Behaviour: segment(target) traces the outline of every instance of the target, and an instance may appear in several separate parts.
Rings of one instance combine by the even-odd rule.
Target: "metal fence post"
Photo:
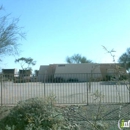
[[[88,104],[88,84],[87,80],[88,76],[86,72],[86,80],[87,92],[87,106]]]
[[[45,86],[46,78],[46,73],[45,71],[44,78],[44,99],[46,96],[46,91],[45,87],[47,86]]]
[[[1,79],[1,107],[2,105],[2,79],[3,75],[1,73],[0,81]]]
[[[128,77],[129,79],[129,104],[130,102],[130,72]]]

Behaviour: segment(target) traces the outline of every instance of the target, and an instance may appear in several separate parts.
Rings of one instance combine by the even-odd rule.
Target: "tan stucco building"
[[[100,80],[106,77],[106,75],[112,75],[121,76],[118,74],[125,74],[126,72],[125,68],[119,67],[119,64],[104,64],[88,63],[83,63],[81,64],[56,64],[44,65],[40,66],[39,73],[39,79],[40,81],[44,79],[44,81],[47,76],[48,79],[60,77],[64,79],[64,80],[68,80],[69,78],[74,79],[78,79],[78,81],[84,81],[92,79],[96,80],[94,79]],[[45,76],[46,74],[46,77]]]

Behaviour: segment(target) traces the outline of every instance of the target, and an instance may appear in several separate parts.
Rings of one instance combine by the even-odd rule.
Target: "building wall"
[[[88,63],[83,63],[81,64],[51,64],[48,66],[40,66],[39,73],[39,80],[41,81],[46,80],[44,79],[50,80],[54,78],[63,78],[65,80],[74,79],[78,79],[78,81],[82,81],[99,80],[97,81],[104,79],[106,76],[107,75],[111,73],[112,74],[116,74],[117,76],[116,71],[116,69],[115,64],[104,64]],[[122,68],[121,71],[125,73],[125,69]],[[46,78],[45,76],[46,73]]]
[[[39,81],[43,82],[45,78],[45,74],[47,74],[47,70],[49,66],[50,65],[41,65],[39,69],[38,78]]]
[[[60,64],[56,66],[55,75],[54,74],[55,79],[57,77],[61,77],[66,80],[71,79],[78,79],[78,81],[87,81],[91,79],[100,78],[102,78],[102,75],[98,73],[100,73],[102,72],[100,72],[100,68],[99,64],[88,63],[85,63],[81,64]],[[97,73],[97,74],[94,75],[93,73]]]
[[[107,77],[105,76],[107,75],[112,76],[113,74],[113,76],[118,78],[120,75],[120,74],[124,74],[122,75],[126,74],[126,69],[121,67],[120,64],[100,64],[100,68],[103,78]]]
[[[47,73],[46,78],[48,80],[52,80],[54,77],[55,72],[56,68],[57,65],[55,64],[50,64],[47,69]]]
[[[19,70],[19,76],[22,77],[26,76],[30,77],[31,75],[31,70]]]
[[[10,75],[12,74],[13,75],[17,74],[17,69],[2,69],[2,73],[5,74],[9,74],[7,75],[11,74]]]
[[[17,76],[17,70],[15,69],[2,69],[3,79],[6,80],[11,80],[15,77]]]

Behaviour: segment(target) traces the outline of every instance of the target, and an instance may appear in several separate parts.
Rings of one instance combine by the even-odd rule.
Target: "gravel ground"
[[[81,129],[79,130],[89,130],[93,129],[90,123],[88,122],[94,123],[95,115],[96,117],[99,113],[100,117],[99,115],[97,119],[97,124],[100,123],[104,125],[105,126],[107,126],[107,130],[119,130],[118,126],[118,121],[121,118],[127,120],[129,120],[130,118],[130,104],[116,104],[110,105],[104,104],[100,106],[100,105],[96,104],[92,104],[88,105],[77,105],[63,106],[65,105],[59,106],[64,114],[65,117],[73,123],[77,124],[79,125]],[[14,108],[12,107],[0,107],[0,113],[1,113],[5,116],[9,113],[9,109]],[[118,111],[120,111],[120,106],[122,106],[121,108],[121,112]],[[0,120],[2,117],[3,116],[0,116]],[[119,119],[119,114],[120,112],[120,117]],[[102,118],[102,122],[101,120]],[[100,107],[100,110],[99,108]]]

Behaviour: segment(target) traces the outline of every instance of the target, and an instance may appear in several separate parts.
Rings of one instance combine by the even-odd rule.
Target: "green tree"
[[[86,57],[82,56],[79,54],[74,54],[73,56],[69,57],[66,58],[66,62],[71,64],[72,63],[78,64],[81,63],[92,63],[92,61],[87,59]]]
[[[127,48],[126,52],[121,55],[118,60],[119,64],[120,62],[122,66],[125,67],[130,73],[130,48]]]
[[[21,57],[21,58],[15,60],[15,63],[20,63],[21,69],[22,67],[21,73],[20,71],[18,72],[23,74],[21,75],[30,75],[32,72],[32,68],[29,66],[34,66],[36,63],[36,61],[35,61],[31,58],[30,57],[28,58]]]
[[[20,65],[23,71],[24,70],[31,70],[31,66],[30,68],[31,64],[33,67],[36,63],[37,62],[32,59],[33,58],[28,57],[30,58],[21,57],[21,58],[15,60],[15,63],[20,63]],[[26,67],[24,66],[27,65]]]
[[[1,15],[0,18],[0,56],[3,57],[5,55],[14,55],[19,54],[19,47],[17,47],[21,44],[17,41],[20,39],[26,38],[25,37],[25,33],[24,33],[20,30],[22,30],[22,28],[18,26],[18,22],[19,20],[18,18],[10,20],[12,19],[8,17],[11,15],[2,15],[3,8],[1,5],[0,10]],[[1,58],[0,60],[2,60]]]

